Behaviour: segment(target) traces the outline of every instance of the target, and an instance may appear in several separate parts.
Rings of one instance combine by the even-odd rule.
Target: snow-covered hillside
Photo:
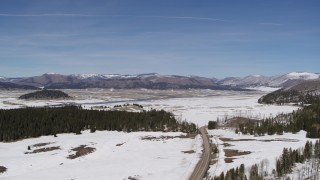
[[[8,79],[6,77],[0,76],[0,81],[6,81]]]
[[[72,76],[82,79],[97,79],[95,80],[104,79],[111,79],[115,78],[117,79],[134,78],[138,76],[139,75],[129,75],[113,74],[75,74],[77,75],[72,75]]]
[[[310,80],[319,79],[320,75],[316,73],[300,72],[293,72],[282,75],[272,76],[268,77],[259,75],[254,75],[248,76],[241,78],[237,77],[231,78],[226,78],[219,81],[220,84],[224,85],[241,86],[248,87],[253,86],[257,87],[258,86],[279,87],[289,86],[297,82],[300,82],[306,80]]]
[[[288,78],[293,79],[300,79],[309,80],[318,79],[320,75],[319,74],[304,72],[298,73],[300,72],[291,72],[293,73],[288,73],[287,76]]]

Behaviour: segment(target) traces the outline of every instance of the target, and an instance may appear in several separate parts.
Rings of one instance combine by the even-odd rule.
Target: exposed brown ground
[[[139,180],[139,176],[137,177],[133,176],[129,176],[128,179],[131,180]]]
[[[7,169],[6,167],[2,166],[0,166],[0,173],[4,173]]]
[[[31,152],[25,152],[25,154],[33,154],[43,152],[47,152],[60,149],[60,147],[58,146],[54,146],[56,147],[48,147],[44,148],[36,149]]]
[[[221,141],[226,142],[232,142],[247,141],[254,141],[269,142],[275,141],[288,142],[297,142],[300,140],[294,139],[283,138],[269,139],[260,139],[262,140],[258,139],[239,139],[223,138],[219,138]],[[224,145],[227,144],[227,146],[231,144],[227,143],[224,143]]]
[[[50,142],[46,143],[40,143],[32,145],[34,147],[40,147],[48,145],[53,143],[54,142]]]
[[[231,142],[244,141],[257,141],[254,139],[238,139],[224,138],[220,138],[221,141],[227,142]]]
[[[223,143],[223,146],[226,147],[235,146],[228,143]]]
[[[217,160],[211,160],[210,163],[210,165],[213,165],[217,163],[219,161]]]
[[[123,146],[121,145],[125,144],[125,141],[124,143],[116,144],[116,146]]]
[[[84,156],[89,154],[95,151],[96,149],[92,147],[87,147],[87,145],[81,145],[81,146],[71,149],[72,151],[76,151],[76,153],[68,156],[67,158],[70,159],[76,159],[76,158]]]
[[[193,150],[189,150],[187,151],[182,151],[183,153],[190,154],[195,153],[195,151]]]
[[[173,136],[159,136],[161,137],[148,136],[142,137],[141,140],[151,140],[149,141],[154,140],[156,141],[165,140],[177,138],[196,138],[194,137],[198,134],[186,134],[188,135]]]
[[[224,149],[225,155],[227,157],[231,157],[245,155],[252,153],[249,151],[242,151],[231,149]]]
[[[234,159],[237,159],[235,158],[225,158],[224,161],[225,159],[225,163],[232,163]]]

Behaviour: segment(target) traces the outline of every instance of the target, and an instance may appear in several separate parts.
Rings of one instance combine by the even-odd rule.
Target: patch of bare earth
[[[7,168],[3,166],[0,166],[0,173],[3,173],[7,171]]]
[[[181,152],[188,154],[192,154],[196,152],[193,150],[189,150],[187,151],[183,151]]]
[[[142,137],[141,140],[150,140],[150,141],[154,140],[156,141],[165,140],[177,138],[193,138],[191,139],[196,138],[194,137],[198,134],[186,134],[188,135],[173,136],[159,136],[161,137],[148,136]]]
[[[235,146],[228,143],[223,143],[223,146],[226,147]]]
[[[76,158],[84,156],[89,154],[95,151],[97,149],[92,147],[87,147],[87,145],[81,145],[81,146],[71,149],[72,151],[76,151],[76,153],[68,156],[67,158],[70,159],[76,159]]]
[[[230,157],[237,156],[246,155],[252,153],[249,151],[242,151],[231,149],[224,149],[225,155],[226,157]]]
[[[128,180],[138,180],[142,177],[137,175],[135,176],[130,176],[129,175]]]
[[[116,146],[123,146],[121,145],[125,144],[125,141],[124,143],[116,144]]]
[[[240,156],[249,154],[252,152],[248,151],[242,151],[231,149],[224,149],[225,154],[226,158],[225,159],[225,163],[232,163],[234,159],[237,159],[235,158],[231,158],[235,156]]]
[[[257,141],[254,139],[238,139],[224,138],[220,138],[221,141],[226,142],[231,142],[246,141]]]
[[[46,152],[57,150],[61,149],[60,148],[59,146],[54,146],[56,147],[48,147],[44,148],[36,149],[30,152],[25,152],[25,154],[33,154],[37,153]]]
[[[217,160],[211,160],[210,163],[210,165],[213,165],[217,163],[219,161]]]
[[[270,139],[260,140],[258,141],[267,142],[279,141],[282,142],[299,142],[299,140],[295,139],[281,138],[277,138],[275,139]]]
[[[51,144],[53,144],[53,142],[48,142],[46,143],[38,143],[31,146],[34,147],[40,147],[45,146]]]
[[[225,158],[224,161],[225,159],[225,163],[232,163],[234,159],[237,159],[235,158]]]

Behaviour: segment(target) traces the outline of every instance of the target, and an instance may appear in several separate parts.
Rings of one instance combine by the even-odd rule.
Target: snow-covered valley
[[[103,131],[92,133],[85,131],[81,135],[67,134],[58,134],[58,137],[48,136],[34,138],[8,143],[0,143],[0,165],[9,169],[0,176],[4,179],[125,179],[131,178],[144,179],[188,179],[201,156],[202,146],[202,138],[198,135],[194,138],[180,138],[181,133],[147,132],[134,132],[130,133]],[[227,118],[237,116],[241,116],[260,119],[282,113],[291,112],[299,107],[288,105],[282,106],[257,104],[257,100],[268,92],[262,91],[226,91],[204,90],[177,90],[173,91],[149,90],[144,89],[136,90],[90,89],[86,90],[64,90],[74,99],[68,100],[45,101],[41,100],[34,101],[17,99],[27,91],[0,91],[0,108],[5,109],[41,106],[52,106],[73,103],[80,105],[88,109],[106,106],[122,105],[128,103],[136,103],[142,105],[146,110],[153,109],[162,109],[172,112],[179,119],[193,122],[199,126],[207,125],[208,121]],[[271,170],[275,159],[280,154],[283,147],[298,148],[304,144],[306,140],[304,132],[295,135],[287,134],[280,136],[262,137],[262,139],[273,139],[269,142],[257,140],[251,141],[227,142],[233,145],[232,149],[236,149],[244,151],[253,151],[249,155],[238,158],[231,163],[225,163],[222,153],[218,162],[210,167],[209,172],[211,176],[218,175],[222,171],[238,166],[241,162],[250,165],[259,162],[265,158],[269,158]],[[86,145],[95,149],[91,154],[74,159],[67,159],[69,155],[75,153],[71,150],[82,145]],[[234,138],[257,139],[252,136],[246,137],[237,135],[232,131],[221,130],[217,131],[209,131],[209,135],[216,137]],[[31,154],[24,154],[33,151],[33,145],[41,143],[49,143],[43,148],[58,147],[56,150]],[[274,139],[292,139],[292,141],[279,141]],[[221,140],[216,140],[222,149]],[[27,150],[29,145],[32,150]]]

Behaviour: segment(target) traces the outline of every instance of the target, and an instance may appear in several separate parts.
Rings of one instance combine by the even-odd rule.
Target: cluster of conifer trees
[[[215,180],[249,180],[247,179],[254,180],[263,180],[263,173],[262,175],[260,171],[259,173],[259,169],[257,164],[252,165],[249,171],[249,179],[245,173],[245,168],[244,164],[241,164],[240,167],[230,169],[225,173],[223,172],[219,175],[221,176],[216,176],[212,179]]]
[[[226,172],[226,173],[223,172],[219,175],[221,176],[216,176],[212,179],[215,180],[246,180],[247,178],[247,176],[245,174],[245,168],[244,164],[241,164],[240,167],[234,168],[231,169]]]
[[[312,138],[320,138],[320,103],[318,102],[293,112],[289,114],[281,114],[276,117],[272,118],[268,118],[264,120],[256,122],[255,124],[249,123],[239,125],[239,128],[235,132],[241,132],[245,134],[251,134],[262,135],[267,134],[271,135],[276,134],[281,134],[285,131],[286,132],[291,132],[295,133],[301,130],[305,130],[307,133],[307,137]]]
[[[279,177],[277,178],[283,177],[287,174],[291,173],[295,163],[303,163],[306,161],[310,161],[312,158],[317,159],[313,165],[316,172],[318,172],[320,165],[320,140],[317,140],[314,146],[311,141],[307,141],[304,147],[299,149],[293,150],[292,149],[284,148],[282,154],[276,161],[276,169],[273,170],[273,174],[269,174],[266,168],[269,161],[261,161],[260,165],[256,164],[252,165],[250,169],[248,170],[249,174],[249,179],[245,173],[245,168],[244,164],[241,164],[240,167],[230,169],[226,173],[222,172],[219,176],[215,176],[212,180],[248,180],[246,179],[255,180],[262,180],[266,177],[270,177],[266,179],[271,179],[271,177]]]
[[[21,99],[54,99],[65,98],[69,98],[71,97],[67,94],[59,90],[48,90],[44,89],[44,90],[34,92],[26,94],[23,95],[18,98]]]
[[[277,159],[276,164],[276,172],[278,177],[280,177],[284,175],[292,172],[292,168],[294,167],[295,163],[302,163],[307,160],[309,160],[312,158],[319,159],[320,157],[320,142],[318,139],[314,145],[313,145],[311,141],[307,141],[304,148],[299,149],[295,150],[284,148],[281,156]],[[317,165],[319,168],[319,161]]]
[[[81,130],[89,130],[93,132],[97,130],[123,131],[127,132],[136,131],[179,131],[189,133],[197,132],[197,128],[195,124],[184,121],[182,122],[176,120],[173,114],[162,110],[158,111],[154,110],[141,112],[111,111],[86,110],[76,106],[68,106],[64,107],[56,107],[28,108],[5,110],[0,110],[0,141],[11,141],[24,138],[32,137],[36,137],[44,135],[55,135],[58,133],[72,133],[81,134]]]

